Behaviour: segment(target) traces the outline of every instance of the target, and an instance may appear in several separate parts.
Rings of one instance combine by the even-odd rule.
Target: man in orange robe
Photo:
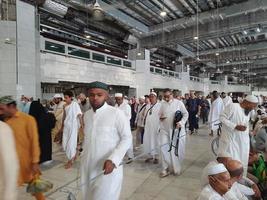
[[[40,150],[39,146],[38,133],[37,125],[35,119],[29,115],[18,111],[16,105],[16,101],[11,98],[11,96],[5,96],[0,98],[0,116],[4,118],[6,123],[10,126],[13,131],[14,137],[15,139],[16,149],[19,161],[20,168],[19,172],[18,181],[19,186],[23,185],[24,183],[28,183],[32,181],[36,175],[40,174],[39,164]],[[32,195],[38,200],[44,200],[45,198],[42,193],[37,193]]]

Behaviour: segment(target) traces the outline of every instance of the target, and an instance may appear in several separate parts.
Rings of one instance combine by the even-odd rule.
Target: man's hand
[[[106,160],[103,167],[104,173],[106,175],[112,173],[115,167],[115,164],[110,160]]]
[[[252,188],[255,193],[254,197],[257,199],[260,199],[261,197],[261,193],[257,185],[258,184],[254,184],[253,186],[252,184]]]
[[[181,128],[182,127],[180,123],[178,121],[176,124],[176,128]]]
[[[211,176],[209,176],[209,182],[212,188],[222,196],[229,191],[229,185],[226,183],[222,181],[215,177]]]
[[[41,174],[39,164],[37,163],[33,163],[32,166],[32,171],[33,175],[37,175]]]
[[[248,128],[246,126],[242,125],[237,125],[235,128],[236,130],[240,131],[244,131]]]

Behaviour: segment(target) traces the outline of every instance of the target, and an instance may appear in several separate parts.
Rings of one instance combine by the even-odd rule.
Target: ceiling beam
[[[240,30],[250,28],[254,28],[258,27],[258,24],[267,24],[267,12],[261,11],[256,12],[258,13],[249,14],[226,19],[218,21],[219,27],[215,22],[211,22],[204,24],[199,27],[199,40],[205,40],[212,39],[225,36],[226,32],[230,35],[237,34],[235,33],[240,33]],[[141,39],[141,43],[142,47],[150,47],[161,46],[172,45],[177,43],[181,44],[188,43],[192,42],[195,32],[195,27],[190,27],[185,29],[179,30],[174,30],[169,32],[165,32],[165,41],[162,40],[162,34],[158,34],[153,36],[145,37]],[[165,30],[165,28],[161,27],[162,30]],[[267,1],[266,2],[267,5]]]
[[[259,10],[266,10],[267,8],[267,1],[261,0],[251,0],[243,3],[235,4],[231,6],[220,8],[218,16],[217,10],[213,10],[200,13],[199,14],[199,21],[206,22],[210,22],[214,20],[222,19],[226,19],[232,17],[238,16],[244,14],[248,15],[247,14],[258,11]],[[164,27],[169,30],[185,29],[183,28],[193,26],[196,24],[196,16],[194,15],[194,16],[177,19],[168,22],[164,22]],[[149,33],[148,35],[158,34],[158,33],[162,32],[162,28],[163,26],[162,24],[158,24],[149,28]],[[188,5],[189,9],[190,7],[187,3],[186,8]],[[195,14],[193,10],[192,14]],[[184,2],[184,0],[179,1]]]

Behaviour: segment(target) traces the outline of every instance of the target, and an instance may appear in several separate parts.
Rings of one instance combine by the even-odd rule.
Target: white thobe
[[[129,104],[125,102],[124,101],[121,105],[115,104],[115,107],[119,109],[124,113],[126,117],[130,124],[131,114],[131,108]],[[133,143],[132,143],[128,151],[127,150],[127,154],[128,158],[132,158],[134,157],[133,148]]]
[[[145,110],[145,105],[146,107],[145,103],[143,104],[139,104],[137,108],[137,113],[136,117],[135,122],[136,123],[138,127],[144,127],[144,114],[143,114]]]
[[[185,155],[185,147],[186,139],[185,124],[188,118],[188,114],[187,110],[182,102],[176,99],[173,99],[168,102],[164,101],[161,104],[161,108],[158,116],[162,116],[167,118],[162,121],[160,121],[159,144],[161,146],[160,151],[161,152],[162,168],[164,170],[168,169],[178,175],[181,171],[181,165]],[[183,115],[183,119],[179,122],[181,125],[181,130],[179,135],[180,139],[179,140],[178,157],[174,154],[175,152],[175,148],[173,147],[171,152],[168,152],[169,150],[172,137],[174,117],[177,110],[181,111]],[[176,133],[174,138],[173,139],[173,145],[177,144],[176,143],[176,139],[178,135],[178,129],[174,129]]]
[[[81,179],[83,200],[118,200],[120,195],[121,188],[123,177],[123,168],[120,164],[126,152],[129,148],[132,142],[132,138],[129,121],[120,110],[108,105],[105,103],[102,107],[98,109],[94,113],[93,109],[88,110],[84,115],[84,120],[85,126],[84,130],[85,136],[83,147],[84,150],[81,157]],[[108,175],[102,175],[92,181],[89,181],[102,172],[103,167],[105,160],[110,160],[114,163],[116,167],[112,173]]]
[[[222,132],[219,142],[219,148],[218,152],[221,153],[227,152],[231,155],[232,159],[240,161],[242,163],[244,170],[244,176],[248,175],[247,174],[248,163],[249,155],[250,142],[249,135],[249,123],[250,115],[246,116],[244,112],[244,111],[243,107],[242,109],[239,103],[232,103],[227,106],[221,114],[220,116],[220,120],[224,126],[224,130]],[[243,125],[247,127],[248,128],[244,131],[239,131],[234,128],[238,125]]]
[[[79,119],[78,115],[82,115],[82,113],[79,105],[77,102],[71,101],[73,102],[69,105],[66,105],[64,109],[65,113],[64,127],[63,130],[63,137],[62,141],[63,149],[66,153],[68,160],[70,160],[74,158],[76,154],[77,142],[78,136],[78,132],[80,125]]]
[[[214,131],[218,130],[219,126],[218,125],[220,122],[219,118],[224,108],[223,100],[219,97],[217,99],[212,102],[209,114],[209,117],[210,129]]]
[[[222,196],[218,193],[208,184],[202,190],[199,197],[198,196],[198,200],[248,200],[246,196],[241,193],[237,188],[233,188],[233,187],[226,193]]]
[[[11,128],[6,124],[5,123],[0,121],[0,199],[3,200],[15,200],[17,195],[17,189],[18,169],[19,167],[17,155],[14,138],[13,135]]]
[[[131,108],[129,104],[125,102],[124,101],[121,105],[115,104],[115,107],[121,110],[122,112],[123,110],[123,112],[129,121],[130,124],[131,114]]]
[[[221,100],[223,100],[224,107],[228,106],[229,104],[233,103],[232,98],[229,96],[227,96]]]
[[[157,103],[153,105],[151,104],[146,105],[145,118],[144,145],[144,153],[148,154],[152,156],[158,155],[158,142],[159,122],[159,113],[161,105],[161,103],[157,102]]]

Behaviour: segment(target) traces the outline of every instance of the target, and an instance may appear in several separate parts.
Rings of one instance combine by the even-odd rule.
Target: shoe
[[[152,158],[147,158],[145,161],[145,163],[148,163],[154,159]]]
[[[133,162],[133,158],[128,158],[128,162],[127,160],[126,164],[129,164]]]
[[[170,175],[170,172],[167,170],[163,170],[160,174],[160,178],[162,178],[166,177]]]
[[[194,133],[194,131],[190,131],[190,135],[193,135]]]
[[[159,162],[159,160],[158,159],[154,159],[153,164],[158,164]]]

